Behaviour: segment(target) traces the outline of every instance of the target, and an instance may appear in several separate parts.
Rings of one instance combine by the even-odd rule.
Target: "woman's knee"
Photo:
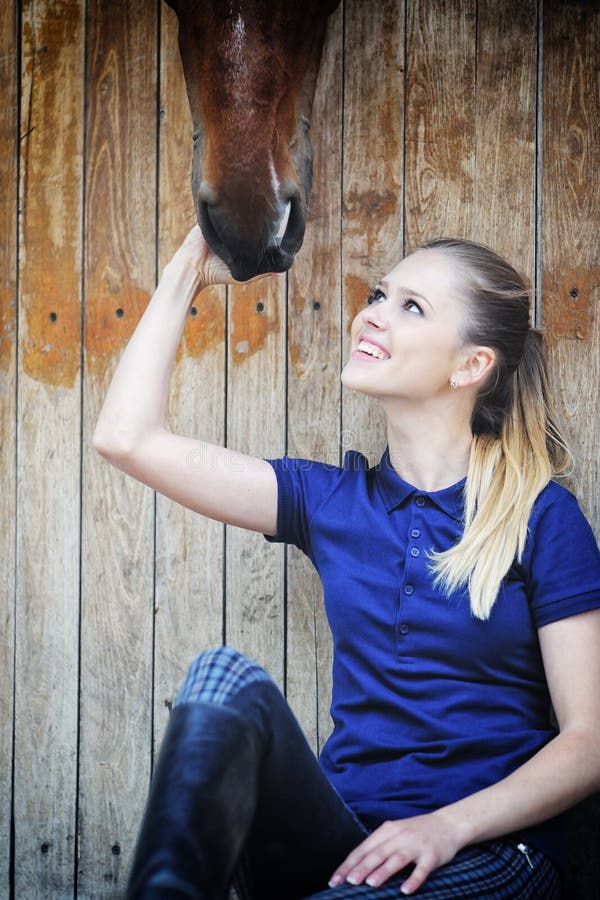
[[[207,702],[225,705],[244,688],[251,684],[262,682],[272,682],[270,675],[258,664],[233,648],[222,646],[203,651],[195,657],[190,666],[174,703]]]

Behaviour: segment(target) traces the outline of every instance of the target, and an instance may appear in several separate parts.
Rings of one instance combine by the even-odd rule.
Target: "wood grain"
[[[475,106],[476,0],[414,0],[408,4],[405,142],[406,146],[405,185],[405,245],[407,249],[438,236],[470,237],[473,211],[475,148],[474,110]]]
[[[537,0],[512,0],[499,4],[492,0],[480,0],[477,8],[474,202],[469,238],[486,244],[508,260],[535,286],[536,170],[536,90],[537,84],[536,59]]]
[[[340,243],[342,119],[342,7],[329,20],[313,108],[314,164],[310,215],[304,244],[289,276],[289,298],[287,406],[288,420],[287,448],[289,455],[337,464],[339,455],[340,361]],[[296,548],[290,548],[288,554],[287,595],[287,657],[286,686],[287,696],[313,748],[317,750],[329,731],[331,641],[324,612],[321,585],[313,566]],[[325,721],[324,734],[320,733],[320,724]]]
[[[228,317],[227,417],[227,445],[234,450],[264,458],[281,456],[285,443],[285,275],[229,288]],[[284,614],[283,575],[284,549],[280,546],[268,544],[261,535],[229,527],[226,531],[226,583],[225,642],[262,664],[282,688],[284,679]]]
[[[156,747],[178,687],[193,656],[201,650],[221,643],[223,628],[223,527],[175,504],[162,496],[157,496],[156,603],[154,721]],[[171,379],[169,403],[169,426],[174,432],[198,437],[220,444],[224,441],[225,380],[225,288],[212,288],[199,294],[186,326],[181,347]],[[173,11],[165,5],[161,6],[159,211],[159,268],[163,267],[195,221],[190,183],[192,125],[177,45],[177,20]]]
[[[156,4],[150,0],[121,3],[88,2],[86,154],[84,460],[81,668],[80,793],[79,824],[81,837],[78,873],[79,894],[99,898],[121,898],[149,783],[151,758],[154,514],[153,492],[104,463],[90,448],[90,438],[117,359],[153,290],[155,271],[157,44]]]
[[[368,4],[353,0],[346,4],[344,48],[344,144],[342,237],[343,259],[342,264],[343,306],[342,361],[346,361],[349,350],[350,326],[355,316],[365,305],[369,289],[401,259],[403,251],[404,82],[405,78],[404,43],[405,3],[391,2]],[[384,421],[380,410],[373,400],[346,390],[343,394],[341,443],[342,454],[350,448],[365,452],[372,465],[379,461],[386,440]],[[361,60],[371,60],[371,64],[362,64]]]
[[[12,800],[14,645],[16,502],[16,337],[17,311],[17,152],[18,99],[17,94],[19,36],[16,3],[5,3],[0,8],[0,96],[4,99],[0,109],[0,183],[3,187],[3,202],[0,206],[0,363],[0,556],[2,563],[2,577],[0,581],[0,683],[3,687],[0,693],[0,833],[4,836],[0,843],[0,896],[7,896],[4,889],[8,887],[12,846],[10,824]]]
[[[59,11],[52,2],[24,2],[22,12],[20,200],[17,522],[17,552],[14,817],[15,823],[15,896],[72,896],[76,839],[77,695],[79,607],[80,383],[81,313],[82,131],[83,5],[79,0],[65,0]]]
[[[597,4],[582,2],[545,2],[543,12],[543,84],[542,217],[540,225],[542,304],[542,318],[550,348],[550,369],[559,416],[575,454],[576,466],[573,480],[583,506],[600,538],[600,454],[600,420],[597,400],[600,383],[600,321],[597,313],[600,303],[600,255],[597,232],[600,221],[600,198],[594,189],[600,169],[600,83],[597,70],[600,51],[600,10]],[[595,795],[568,814],[569,861],[564,894],[571,900],[586,900],[599,896],[600,872],[599,838],[600,795]]]
[[[600,196],[589,187],[596,182],[600,165],[600,83],[598,77],[598,61],[600,49],[600,11],[595,4],[575,1],[567,6],[559,2],[550,2],[544,5],[543,34],[543,111],[544,115],[542,184],[543,196],[541,230],[542,277],[542,318],[551,352],[550,364],[560,420],[564,423],[576,458],[575,481],[585,509],[600,536],[600,455],[600,418],[597,414],[597,400],[600,381],[600,322],[597,312],[600,301],[600,253],[597,240],[600,217]]]

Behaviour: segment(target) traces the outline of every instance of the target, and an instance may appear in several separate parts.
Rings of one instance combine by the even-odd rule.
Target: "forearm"
[[[599,737],[574,729],[560,734],[526,763],[509,776],[496,784],[439,810],[435,815],[441,818],[454,830],[462,846],[494,838],[538,823],[557,815],[600,787],[600,767],[597,749]]]
[[[154,294],[122,355],[110,385],[94,434],[94,446],[101,452],[125,452],[149,430],[164,428],[169,382],[177,349],[181,339],[187,315],[193,299],[203,285],[200,274],[191,266],[172,261],[165,269]]]

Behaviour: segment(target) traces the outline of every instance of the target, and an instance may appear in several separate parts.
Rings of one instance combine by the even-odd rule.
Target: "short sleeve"
[[[369,464],[365,456],[355,451],[347,451],[342,467],[307,459],[287,457],[266,460],[274,469],[278,486],[278,501],[277,532],[274,536],[264,535],[270,541],[294,544],[302,550],[312,559],[311,533],[310,524],[317,511],[337,489],[347,489],[349,482],[354,482],[357,473],[362,473],[363,480]]]
[[[274,468],[278,486],[277,532],[273,536],[265,535],[268,541],[294,544],[310,556],[311,552],[309,523],[314,513],[334,488],[342,472],[341,468],[312,460],[286,457],[265,460]]]
[[[582,512],[575,497],[569,491],[552,482],[541,494],[533,510],[524,562],[528,571],[529,599],[534,621],[537,627],[592,609],[600,608],[600,552],[591,527]]]

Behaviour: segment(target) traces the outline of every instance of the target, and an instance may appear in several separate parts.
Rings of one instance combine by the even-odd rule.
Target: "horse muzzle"
[[[305,217],[300,198],[297,193],[286,201],[278,204],[275,210],[270,204],[260,217],[256,215],[249,221],[240,220],[224,203],[211,203],[199,197],[198,208],[198,222],[205,238],[210,247],[227,265],[236,281],[246,281],[260,274],[286,271],[292,266],[295,255],[302,245],[305,228]]]

